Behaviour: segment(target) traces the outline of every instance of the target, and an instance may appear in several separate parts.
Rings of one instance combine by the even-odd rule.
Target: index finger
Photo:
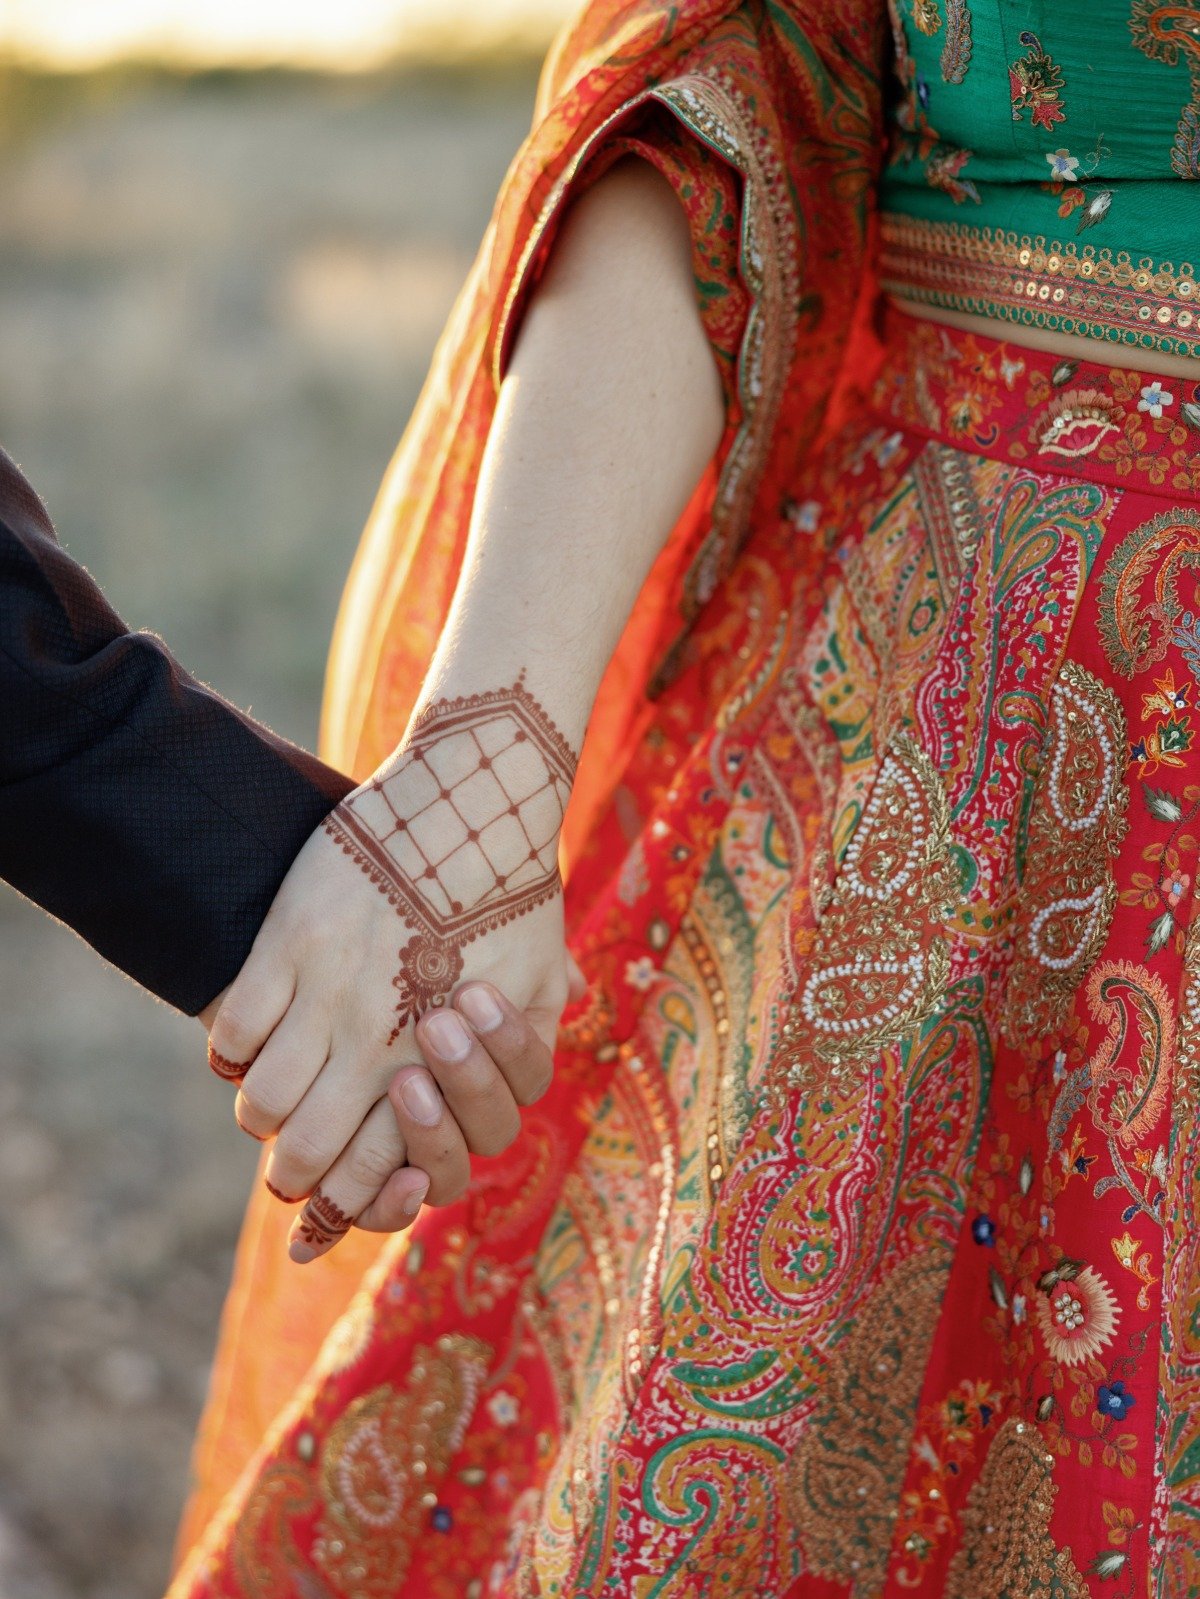
[[[453,1007],[460,1012],[505,1079],[518,1105],[531,1105],[541,1098],[550,1085],[553,1073],[552,1041],[556,1022],[551,1022],[547,1012],[520,1011],[492,983],[472,982],[463,986],[453,997]],[[424,1044],[422,1024],[418,1023],[418,1040]],[[542,1023],[541,1031],[531,1016]]]

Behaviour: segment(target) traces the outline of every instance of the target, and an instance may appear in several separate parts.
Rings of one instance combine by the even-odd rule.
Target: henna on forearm
[[[523,671],[514,684],[482,694],[433,701],[414,721],[396,769],[369,782],[344,800],[325,821],[326,831],[374,882],[413,933],[399,951],[396,1018],[388,1043],[427,1009],[443,1004],[463,971],[463,947],[482,933],[506,923],[550,898],[559,888],[558,839],[577,764],[575,751],[525,686]]]

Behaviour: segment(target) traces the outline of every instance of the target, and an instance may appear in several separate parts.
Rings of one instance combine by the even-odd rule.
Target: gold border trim
[[[1200,282],[1192,265],[1131,258],[1130,254],[1006,231],[883,214],[880,274],[884,289],[898,298],[1099,339],[1137,349],[1200,357]]]

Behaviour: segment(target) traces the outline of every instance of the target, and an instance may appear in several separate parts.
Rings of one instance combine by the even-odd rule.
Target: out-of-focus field
[[[44,495],[68,549],[89,567],[132,625],[156,629],[201,677],[293,738],[313,744],[324,656],[341,582],[382,471],[412,405],[435,339],[480,238],[498,181],[529,120],[533,68],[517,65],[500,73],[337,80],[272,74],[16,84],[21,115],[0,120],[0,438]],[[0,1599],[152,1599],[162,1591],[215,1329],[255,1150],[232,1124],[230,1091],[206,1070],[200,1029],[152,1001],[0,884]]]

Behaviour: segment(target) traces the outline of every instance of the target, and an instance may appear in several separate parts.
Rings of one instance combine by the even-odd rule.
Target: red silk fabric
[[[243,1242],[177,1599],[733,1594],[968,1599],[1189,1592],[1200,1578],[1195,1222],[1193,894],[1200,834],[1192,719],[1200,667],[1195,386],[1060,358],[891,315],[878,345],[866,330],[869,191],[879,133],[876,8],[746,7],[591,7],[550,66],[536,124],[363,548],[334,650],[326,753],[368,770],[399,736],[452,587],[504,340],[567,195],[623,140],[646,141],[689,209],[698,263],[730,279],[704,312],[715,342],[726,341],[730,425],[715,466],[649,583],[604,686],[573,804],[567,895],[572,948],[592,986],[563,1029],[554,1086],[507,1157],[480,1164],[470,1197],[394,1241],[353,1240],[306,1275],[281,1269],[284,1218],[256,1199]]]

